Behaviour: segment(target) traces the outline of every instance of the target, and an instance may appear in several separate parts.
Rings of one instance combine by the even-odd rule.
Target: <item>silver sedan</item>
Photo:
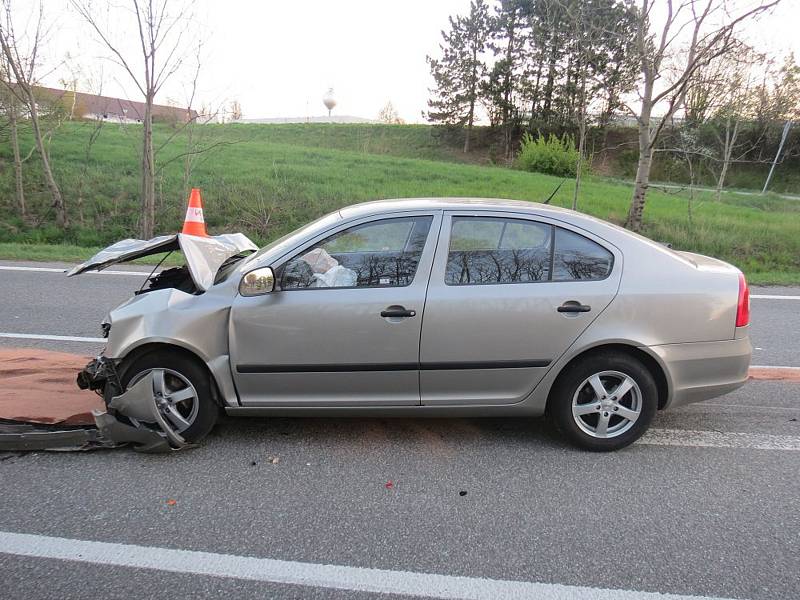
[[[103,393],[109,408],[102,425],[141,445],[179,447],[208,435],[220,413],[244,416],[547,416],[570,441],[589,450],[614,450],[631,444],[646,431],[657,411],[725,394],[746,382],[750,359],[748,287],[740,270],[713,258],[675,250],[585,214],[529,202],[452,198],[380,201],[351,206],[328,215],[255,252],[244,236],[221,236],[219,241],[182,235],[156,238],[157,243],[126,240],[75,269],[75,273],[165,249],[183,249],[187,265],[159,272],[145,290],[111,312],[104,325],[108,348],[79,375],[79,384]]]

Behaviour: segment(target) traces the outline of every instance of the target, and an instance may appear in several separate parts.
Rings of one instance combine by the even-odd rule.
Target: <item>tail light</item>
[[[739,273],[739,280],[738,301],[736,319],[736,327],[741,327],[749,325],[750,315],[750,302],[749,289],[745,277],[743,273]]]

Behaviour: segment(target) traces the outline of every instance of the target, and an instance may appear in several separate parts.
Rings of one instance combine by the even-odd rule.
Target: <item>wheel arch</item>
[[[642,363],[652,375],[655,381],[658,393],[658,410],[662,409],[668,404],[671,391],[669,378],[665,369],[658,359],[644,348],[624,343],[615,342],[602,344],[585,349],[574,356],[562,366],[549,389],[547,398],[546,411],[548,410],[553,394],[553,390],[557,388],[557,383],[569,367],[589,357],[611,351],[626,354]]]
[[[128,352],[118,359],[118,366],[123,366],[120,377],[125,370],[125,366],[130,364],[146,355],[161,351],[175,353],[185,357],[197,363],[204,371],[209,379],[212,394],[212,398],[217,405],[224,406],[220,392],[220,388],[215,376],[202,356],[197,352],[186,346],[168,342],[158,341],[148,341],[131,348]]]

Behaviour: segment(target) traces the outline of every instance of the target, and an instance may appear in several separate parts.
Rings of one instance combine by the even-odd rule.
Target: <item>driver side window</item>
[[[356,226],[337,233],[291,259],[283,267],[280,278],[282,290],[339,287],[397,287],[409,285],[413,280],[432,221],[431,216],[386,219]]]

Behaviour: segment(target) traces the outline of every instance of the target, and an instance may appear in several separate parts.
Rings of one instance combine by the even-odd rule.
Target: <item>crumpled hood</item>
[[[198,289],[206,291],[213,285],[215,276],[222,263],[230,257],[241,252],[258,250],[257,246],[242,233],[224,234],[215,236],[203,237],[179,233],[170,235],[159,236],[149,240],[127,239],[115,243],[102,250],[88,260],[70,270],[66,276],[72,276],[91,270],[102,270],[112,265],[159,253],[180,250],[184,255],[191,277]]]

